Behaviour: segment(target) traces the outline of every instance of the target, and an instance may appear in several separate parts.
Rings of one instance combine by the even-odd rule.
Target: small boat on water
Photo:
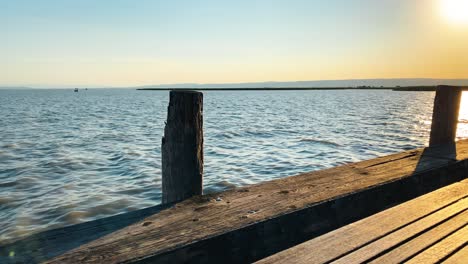
[[[78,92],[78,88],[76,88],[75,87],[74,92]]]

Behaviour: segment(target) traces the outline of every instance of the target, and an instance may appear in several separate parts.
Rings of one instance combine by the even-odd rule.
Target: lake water
[[[168,102],[168,92],[104,89],[82,90],[78,93],[68,90],[0,90],[0,240],[16,238],[47,229],[69,225],[160,204],[161,194],[160,146]],[[279,178],[309,171],[322,169],[424,146],[428,143],[434,92],[399,92],[367,90],[357,91],[288,91],[204,92],[205,164],[204,192],[213,192]],[[466,122],[459,125],[458,137],[466,137],[468,130]],[[468,120],[468,107],[462,108],[460,119]],[[462,99],[468,105],[468,95]]]

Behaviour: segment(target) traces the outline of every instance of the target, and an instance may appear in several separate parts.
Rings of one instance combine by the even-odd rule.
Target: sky
[[[211,0],[0,0],[0,86],[64,87],[69,86],[91,87],[112,86],[133,86],[172,83],[212,83],[387,78],[468,78],[468,0],[235,0],[229,1]]]

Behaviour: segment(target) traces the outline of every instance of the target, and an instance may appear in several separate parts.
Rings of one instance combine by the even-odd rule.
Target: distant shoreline
[[[366,86],[364,87],[290,87],[274,87],[252,88],[138,88],[135,90],[158,91],[186,90],[207,91],[283,91],[306,90],[381,90],[404,91],[435,91],[437,86],[419,86],[397,87],[370,87]]]

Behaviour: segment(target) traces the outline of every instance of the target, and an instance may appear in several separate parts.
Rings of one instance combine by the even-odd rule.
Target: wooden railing
[[[192,196],[202,194],[203,170],[203,95],[201,92],[185,90],[181,91],[174,90],[170,92],[170,100],[168,110],[167,122],[165,128],[165,133],[162,142],[162,189],[163,203],[170,203],[180,201],[188,198]],[[443,144],[449,144],[455,142],[461,98],[463,87],[448,86],[442,85],[437,87],[435,96],[429,146],[432,147]]]
[[[432,138],[442,134],[437,141],[433,139],[431,147],[417,149],[319,171],[310,172],[217,193],[202,195],[203,151],[202,94],[197,92],[179,91],[171,92],[167,123],[163,143],[163,188],[165,204],[72,226],[46,231],[6,245],[0,244],[0,263],[36,263],[46,261],[50,263],[193,263],[246,263],[258,260],[383,210],[466,178],[468,167],[468,140],[461,140],[454,144],[454,133],[449,137],[443,137],[443,131],[454,131],[460,98],[459,88],[440,87],[435,100]],[[180,203],[174,203],[186,199]]]

